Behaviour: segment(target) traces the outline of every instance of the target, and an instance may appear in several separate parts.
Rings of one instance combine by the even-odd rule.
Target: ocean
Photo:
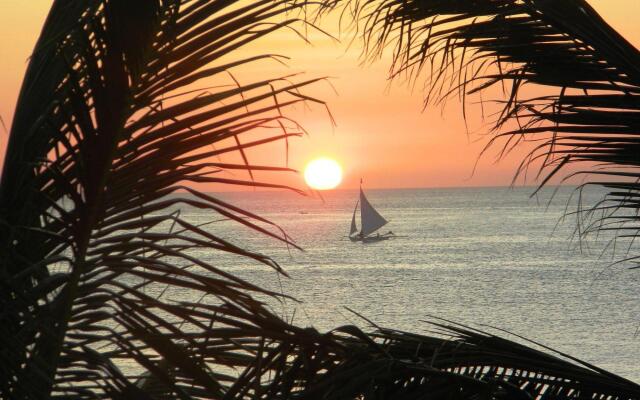
[[[227,254],[211,253],[199,255],[216,265],[256,284],[292,296],[301,302],[272,303],[273,310],[300,325],[325,330],[352,323],[367,329],[366,322],[346,309],[353,309],[378,325],[425,334],[430,327],[425,321],[434,317],[448,319],[512,338],[516,338],[493,328],[502,329],[564,352],[640,383],[640,338],[637,334],[640,323],[640,271],[628,269],[629,265],[610,265],[626,255],[626,248],[619,242],[615,256],[607,236],[580,241],[576,234],[576,215],[565,215],[576,210],[576,197],[572,188],[563,187],[552,197],[553,188],[545,190],[539,197],[529,198],[534,188],[481,188],[366,190],[369,200],[390,223],[382,231],[392,230],[398,238],[370,244],[352,243],[347,236],[358,192],[354,189],[323,192],[323,199],[303,197],[290,192],[246,192],[215,194],[220,198],[265,217],[282,227],[305,251],[300,251],[232,222],[222,221],[208,225],[207,229],[219,236],[253,251],[269,255],[286,270],[290,278],[278,276],[273,270],[254,261]],[[198,209],[185,208],[181,217],[197,224],[215,220],[217,216]],[[593,204],[603,193],[595,191],[582,197],[583,205]]]

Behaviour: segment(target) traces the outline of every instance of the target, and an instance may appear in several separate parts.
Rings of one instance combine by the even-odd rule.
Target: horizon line
[[[539,185],[476,185],[472,186],[427,186],[405,187],[365,187],[366,190],[418,190],[431,189],[435,190],[442,189],[523,189],[538,189]],[[308,192],[312,192],[327,193],[339,191],[352,191],[359,190],[359,187],[339,188],[324,190],[316,190],[308,187],[304,188],[262,188],[247,186],[243,189],[220,190],[204,191],[206,193],[235,193],[258,192],[264,193],[283,192],[290,192],[295,193],[295,190],[300,190]],[[572,187],[576,188],[581,185],[573,184],[557,184],[553,185],[545,185],[541,190],[553,188],[566,187],[570,188]]]

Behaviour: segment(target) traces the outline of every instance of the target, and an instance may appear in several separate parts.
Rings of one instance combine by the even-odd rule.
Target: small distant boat
[[[362,188],[362,181],[361,183],[359,200],[356,203],[352,218],[349,239],[353,242],[361,242],[366,243],[387,240],[395,236],[391,231],[385,234],[375,233],[389,222],[371,205],[371,204],[366,197]],[[358,206],[360,206],[361,228],[359,231],[356,223],[356,217]]]

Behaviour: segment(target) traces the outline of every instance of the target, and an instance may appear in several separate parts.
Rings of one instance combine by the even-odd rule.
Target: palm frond
[[[203,250],[224,251],[252,258],[280,271],[277,264],[264,255],[253,253],[181,218],[173,209],[182,204],[216,213],[294,246],[290,239],[269,221],[192,188],[191,183],[224,184],[280,187],[267,182],[225,176],[225,171],[287,171],[281,166],[252,166],[245,150],[300,135],[301,128],[283,116],[283,109],[302,102],[319,101],[299,90],[317,81],[282,76],[271,78],[262,76],[243,84],[224,80],[233,69],[281,57],[274,54],[256,54],[238,59],[237,50],[277,30],[302,23],[296,18],[304,2],[265,0],[250,2],[202,0],[101,0],[75,1],[55,0],[29,64],[15,114],[0,186],[0,208],[2,259],[0,263],[0,393],[3,398],[151,398],[141,387],[152,381],[163,385],[174,398],[221,397],[250,352],[242,348],[242,339],[271,332],[264,325],[281,323],[254,294],[281,297],[225,272],[196,255]],[[187,302],[180,290],[188,290],[199,302]],[[213,161],[219,156],[230,156],[231,161]],[[218,372],[212,365],[225,366]]]
[[[361,22],[366,54],[374,58],[393,45],[392,78],[407,74],[414,79],[425,76],[426,104],[441,102],[457,94],[465,104],[470,95],[493,88],[492,95],[501,90],[505,96],[495,99],[501,105],[489,146],[501,141],[503,155],[524,142],[534,143],[533,149],[523,161],[515,176],[524,175],[530,167],[537,168],[541,187],[567,170],[561,181],[576,177],[584,179],[581,189],[590,185],[603,186],[610,190],[602,202],[582,213],[584,220],[580,227],[583,234],[604,230],[615,230],[620,235],[638,236],[638,184],[640,160],[637,155],[640,129],[640,52],[607,24],[585,0],[385,0],[348,2]],[[326,5],[333,6],[340,1],[329,1]]]
[[[300,128],[280,114],[288,106],[315,99],[298,91],[317,80],[297,82],[288,76],[196,89],[207,79],[215,79],[235,68],[277,57],[271,53],[235,59],[236,50],[274,31],[298,22],[295,12],[306,3],[272,0],[243,3],[232,0],[91,0],[83,2],[55,1],[34,52],[19,98],[0,186],[0,243],[3,257],[0,262],[0,394],[7,398],[181,398],[405,398],[444,397],[523,398],[527,397],[639,399],[638,386],[582,362],[547,354],[464,327],[439,323],[440,333],[424,337],[382,328],[369,335],[350,325],[325,334],[290,325],[271,313],[258,297],[283,297],[233,276],[198,256],[204,251],[226,251],[257,260],[282,272],[269,257],[247,251],[180,217],[174,207],[188,205],[210,211],[293,245],[271,222],[192,188],[192,182],[276,186],[269,183],[225,177],[223,171],[285,171],[283,167],[251,165],[245,149],[298,135]],[[234,161],[216,161],[216,156],[233,154]]]
[[[323,335],[313,330],[297,331],[284,341],[271,346],[254,344],[262,353],[258,362],[236,381],[229,394],[230,398],[241,398],[248,394],[250,398],[287,399],[425,399],[475,398],[486,399],[573,399],[587,398],[640,399],[640,386],[627,380],[572,357],[535,343],[521,344],[492,334],[444,321],[432,320],[428,324],[432,329],[425,335],[378,327],[374,332],[366,334],[355,326],[343,326]]]

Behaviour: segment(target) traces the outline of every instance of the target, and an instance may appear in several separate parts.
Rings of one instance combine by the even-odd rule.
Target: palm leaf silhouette
[[[54,2],[30,61],[13,122],[0,192],[2,230],[1,301],[0,392],[3,398],[94,397],[150,398],[141,388],[153,383],[179,398],[190,398],[205,393],[219,398],[230,381],[230,368],[245,362],[247,352],[236,339],[270,331],[262,323],[280,323],[251,293],[278,296],[229,274],[195,255],[203,250],[224,251],[251,258],[280,270],[269,258],[238,247],[181,218],[174,208],[185,205],[213,212],[293,245],[288,237],[264,219],[191,188],[191,182],[278,187],[272,184],[227,177],[224,171],[287,171],[288,168],[250,165],[244,150],[299,135],[301,129],[280,113],[292,104],[316,100],[298,91],[317,80],[295,81],[286,76],[271,79],[263,76],[243,84],[230,84],[227,76],[235,67],[280,58],[272,54],[235,57],[237,50],[279,29],[295,26],[301,3],[265,0],[244,4],[234,1],[190,0],[119,0],[59,1]],[[184,289],[202,301],[189,303],[175,294]],[[214,162],[220,155],[235,154],[243,162]],[[200,90],[205,78],[226,84]],[[229,368],[211,371],[211,361]]]
[[[286,399],[417,399],[432,398],[441,399],[462,398],[497,399],[570,399],[593,398],[640,399],[640,386],[585,362],[534,343],[522,344],[464,326],[434,319],[428,323],[432,328],[428,336],[379,327],[367,335],[356,326],[343,326],[323,335],[311,330],[298,331],[281,343],[263,347],[263,355],[235,382],[227,398],[242,398],[240,394],[249,393],[251,398]]]
[[[638,386],[585,363],[559,355],[551,355],[485,333],[446,323],[434,323],[435,334],[424,336],[380,328],[368,335],[355,326],[344,326],[327,333],[293,326],[276,317],[257,297],[279,296],[224,272],[198,255],[208,250],[226,251],[253,258],[281,271],[270,258],[244,250],[183,219],[174,209],[186,205],[206,209],[291,244],[289,238],[258,216],[193,189],[193,182],[270,186],[274,185],[225,177],[224,170],[279,171],[287,168],[250,165],[243,150],[296,135],[299,129],[279,113],[288,106],[313,99],[297,90],[316,81],[293,82],[287,77],[193,91],[191,86],[240,66],[274,57],[269,54],[234,60],[235,50],[269,33],[296,22],[295,13],[305,3],[264,0],[247,4],[229,0],[97,0],[83,2],[55,1],[29,65],[15,115],[0,188],[1,246],[0,392],[4,398],[337,398],[593,398],[640,399]],[[237,154],[241,163],[212,162],[216,155]],[[283,22],[272,22],[277,16],[286,16]],[[285,127],[274,135],[272,126]]]
[[[394,46],[391,77],[406,74],[415,78],[426,76],[426,104],[440,102],[457,95],[466,103],[467,96],[492,88],[502,89],[505,98],[497,100],[501,105],[489,146],[501,140],[504,154],[525,141],[533,142],[533,149],[523,161],[515,176],[525,174],[530,167],[537,168],[541,187],[563,171],[567,171],[562,180],[577,177],[583,179],[580,190],[590,185],[604,186],[609,191],[602,201],[581,213],[581,234],[612,229],[619,237],[635,237],[640,227],[637,222],[639,165],[638,146],[640,99],[640,52],[607,24],[585,0],[385,0],[381,1],[351,2],[357,18],[363,21],[361,30],[367,54],[374,58],[390,46]],[[333,6],[340,1],[331,1],[327,6]]]

